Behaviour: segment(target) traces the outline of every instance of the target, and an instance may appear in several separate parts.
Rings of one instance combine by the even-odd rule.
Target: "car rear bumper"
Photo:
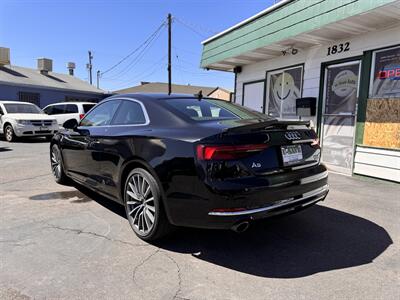
[[[270,204],[263,207],[250,209],[246,209],[238,211],[224,211],[226,212],[218,211],[210,211],[207,215],[214,216],[228,217],[241,216],[253,216],[270,212],[275,211],[279,211],[280,208],[287,209],[285,208],[295,207],[299,204],[302,206],[304,206],[315,203],[324,199],[329,191],[329,185],[324,186],[319,188],[303,194],[297,197],[292,197],[276,201]]]
[[[255,179],[253,186],[243,186],[239,189],[226,190],[222,191],[217,189],[208,189],[208,195],[200,193],[196,195],[179,195],[179,199],[172,197],[168,198],[167,212],[173,224],[180,226],[221,229],[229,229],[233,226],[242,222],[256,220],[303,209],[325,199],[329,191],[328,178],[328,172],[323,164],[314,167],[284,175],[280,174],[266,176],[264,179],[265,186]]]

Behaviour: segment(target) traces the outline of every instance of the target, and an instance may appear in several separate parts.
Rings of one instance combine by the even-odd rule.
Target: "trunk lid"
[[[220,179],[254,176],[260,176],[313,165],[319,163],[320,150],[315,132],[311,129],[308,121],[292,121],[271,119],[269,120],[233,120],[221,121],[216,124],[209,124],[205,126],[220,127],[221,131],[217,134],[201,139],[196,146],[198,163],[203,166],[208,177]]]

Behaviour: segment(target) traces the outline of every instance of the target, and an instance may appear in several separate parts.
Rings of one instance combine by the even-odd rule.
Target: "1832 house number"
[[[344,43],[336,44],[328,48],[327,56],[336,54],[348,51],[350,50],[350,42],[346,42]]]

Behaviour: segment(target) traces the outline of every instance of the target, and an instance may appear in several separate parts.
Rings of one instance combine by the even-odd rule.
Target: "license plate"
[[[48,128],[44,126],[41,126],[40,129],[40,131],[44,131],[48,130]]]
[[[289,165],[294,164],[302,160],[303,158],[302,152],[301,145],[290,145],[286,146],[281,146],[281,150],[282,154],[283,162],[284,165]]]

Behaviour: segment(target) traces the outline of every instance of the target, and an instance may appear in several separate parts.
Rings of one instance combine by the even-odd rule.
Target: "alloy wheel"
[[[6,129],[6,140],[8,141],[12,141],[13,137],[13,131],[11,126],[7,126]]]
[[[153,229],[156,217],[156,210],[154,198],[154,194],[148,181],[141,174],[135,173],[129,178],[128,183],[126,189],[126,201],[128,217],[136,233],[142,236],[148,235],[151,230]]]
[[[53,148],[51,154],[51,164],[52,172],[55,178],[58,179],[60,178],[61,174],[61,159],[60,154],[58,150]]]

